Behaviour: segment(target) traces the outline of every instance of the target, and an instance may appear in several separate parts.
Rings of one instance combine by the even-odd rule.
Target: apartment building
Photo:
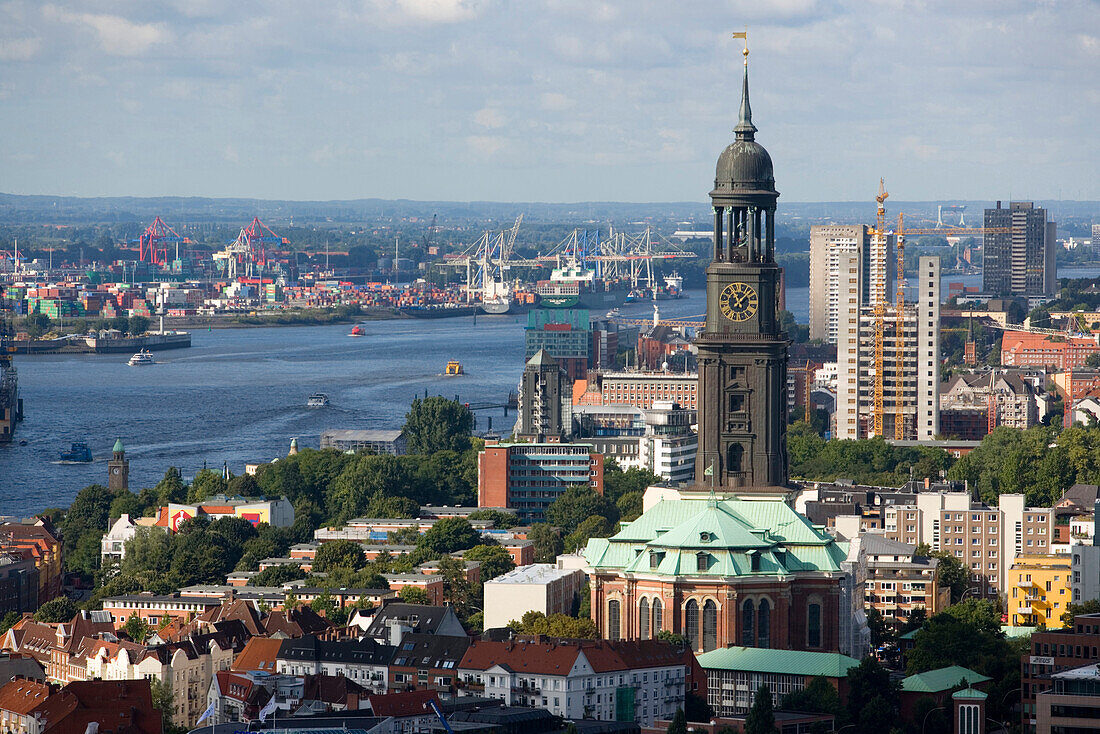
[[[884,529],[886,538],[912,544],[927,543],[932,549],[950,552],[970,569],[973,594],[978,597],[995,598],[1007,589],[1007,572],[1018,554],[1049,554],[1054,536],[1054,511],[1050,508],[1030,508],[1025,506],[1025,496],[1018,494],[1004,494],[999,497],[999,505],[994,507],[975,501],[966,492],[924,492],[913,495],[913,503],[898,504],[884,508]]]
[[[1087,665],[1053,674],[1050,681],[1036,697],[1036,722],[1034,730],[1038,734],[1081,734],[1093,731],[1100,732],[1100,665],[1092,663]]]
[[[673,401],[655,401],[653,409],[645,411],[645,434],[639,438],[639,465],[666,480],[680,483],[693,481],[695,477],[695,465],[698,446],[698,437],[690,427],[696,422],[696,411],[682,408]]]
[[[1009,577],[1010,590],[1007,589],[1009,626],[1041,626],[1051,629],[1063,627],[1061,618],[1072,598],[1071,589],[1071,559],[1070,555],[1026,554],[1017,557],[1010,568]]]
[[[1005,331],[1002,335],[1000,354],[1001,365],[1007,367],[1046,367],[1063,371],[1085,367],[1089,356],[1100,352],[1100,346],[1096,336],[1085,336],[1063,335],[1056,338],[1052,335],[1019,331]]]
[[[668,719],[684,704],[693,659],[691,654],[653,640],[637,641],[523,640],[503,642],[473,640],[458,666],[460,694],[483,696],[500,700],[507,705],[543,708],[558,716],[571,719],[588,718],[605,721],[636,721],[643,726],[651,725],[657,718]]]
[[[638,372],[609,372],[598,376],[601,399],[605,405],[627,405],[644,409],[652,409],[656,400],[671,400],[690,410],[697,410],[698,373]],[[585,392],[574,389],[575,399]]]
[[[514,510],[523,522],[541,522],[547,508],[570,487],[590,487],[599,494],[603,494],[603,455],[593,452],[591,444],[582,443],[500,443],[488,442],[478,457],[478,504],[482,507],[506,507]]]
[[[833,344],[837,343],[841,325],[841,301],[845,293],[843,285],[844,256],[854,256],[859,270],[861,287],[860,299],[864,304],[873,305],[879,294],[889,299],[894,289],[894,253],[897,238],[893,235],[872,236],[867,225],[813,225],[810,232],[810,338]]]
[[[957,375],[940,387],[941,422],[945,433],[949,433],[961,439],[980,439],[996,426],[1025,429],[1038,425],[1039,415],[1036,386],[1019,370],[993,369],[978,373]],[[949,422],[954,426],[975,425],[977,430],[946,430]],[[973,421],[963,422],[960,414],[971,414],[977,418]],[[994,410],[991,421],[989,416],[990,409]]]
[[[875,435],[875,415],[879,398],[877,382],[879,356],[882,360],[881,381],[882,435],[893,438],[899,435],[895,425],[901,421],[900,436],[906,439],[932,440],[939,432],[939,333],[940,269],[938,257],[921,257],[919,263],[918,286],[919,296],[915,304],[905,305],[899,320],[895,305],[886,305],[880,342],[876,310],[861,300],[857,263],[848,255],[841,259],[841,280],[849,290],[841,293],[840,324],[842,328],[838,338],[837,438],[858,439]]]
[[[867,566],[867,579],[865,585],[865,607],[879,612],[884,620],[893,625],[903,624],[916,610],[923,610],[930,617],[947,607],[950,601],[948,589],[939,587],[938,559],[916,556],[914,545],[891,540],[874,532],[859,536]]]

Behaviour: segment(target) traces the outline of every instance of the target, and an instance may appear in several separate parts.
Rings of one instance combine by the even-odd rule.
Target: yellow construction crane
[[[873,436],[884,436],[883,421],[884,408],[883,401],[884,386],[883,381],[884,358],[885,284],[886,263],[883,259],[882,273],[876,273],[875,284],[875,300],[873,310],[875,334],[875,372],[873,396]],[[877,205],[876,227],[871,233],[873,237],[880,237],[884,254],[886,250],[885,213],[885,200],[890,196],[884,185],[884,179],[880,178],[879,191],[875,198]]]

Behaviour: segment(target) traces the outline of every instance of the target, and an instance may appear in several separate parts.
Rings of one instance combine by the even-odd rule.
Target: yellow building
[[[1071,575],[1071,559],[1069,555],[1019,555],[1008,572],[1009,589],[1008,596],[1008,625],[1013,626],[1044,626],[1051,629],[1063,627],[1061,617],[1071,599],[1070,583]]]

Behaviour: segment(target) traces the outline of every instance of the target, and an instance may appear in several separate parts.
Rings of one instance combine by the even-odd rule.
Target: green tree
[[[162,712],[163,717],[166,723],[171,720],[174,712],[174,695],[170,681],[166,681],[159,678],[152,678],[150,681],[150,686],[153,708]]]
[[[947,551],[931,551],[930,557],[938,559],[938,585],[950,588],[951,600],[955,602],[959,601],[969,585],[969,571],[954,555]]]
[[[890,682],[890,672],[873,657],[866,657],[856,666],[849,669],[847,678],[849,690],[848,701],[848,711],[850,719],[859,729],[867,734],[879,734],[883,731],[888,731],[890,727],[877,731],[865,728],[861,717],[866,707],[876,701],[875,705],[868,709],[868,716],[879,714],[883,700],[890,706],[896,705],[898,684]]]
[[[604,471],[604,491],[606,496],[615,501],[627,494],[635,492],[644,493],[646,488],[663,481],[661,477],[645,469],[637,468],[631,468],[624,471],[613,459],[608,459],[605,464]]]
[[[110,508],[115,498],[115,494],[102,485],[93,484],[79,491],[64,516],[58,527],[62,538],[65,564],[68,569],[89,576],[99,567],[100,540],[107,528]]]
[[[824,677],[817,676],[803,689],[789,694],[782,700],[782,709],[787,710],[832,714],[838,717],[843,717],[846,713],[837,691]]]
[[[18,612],[12,611],[6,614],[0,621],[0,635],[4,634],[22,618]]]
[[[47,315],[35,312],[26,316],[24,322],[24,327],[28,334],[33,338],[38,338],[45,334],[50,330],[52,323],[50,319]]]
[[[678,708],[671,721],[667,730],[667,734],[687,734],[687,720],[683,708]]]
[[[507,550],[499,545],[478,545],[466,551],[463,555],[464,560],[475,561],[480,563],[481,578],[483,582],[497,577],[514,569],[515,564]]]
[[[420,587],[412,586],[405,586],[398,591],[398,596],[404,603],[423,605],[430,605],[431,601],[429,596],[426,590]]]
[[[570,552],[575,552],[584,548],[591,537],[608,537],[612,532],[612,527],[606,518],[598,515],[593,515],[585,520],[571,533],[564,540],[564,546]]]
[[[548,616],[541,612],[532,610],[525,613],[520,620],[509,621],[508,627],[521,634],[532,635],[542,635],[575,639],[597,639],[598,632],[593,621],[589,618],[578,618],[559,613],[555,613]]]
[[[619,511],[621,521],[626,522],[630,522],[638,518],[642,514],[644,497],[643,492],[633,491],[622,495],[616,500],[616,505]]]
[[[438,520],[419,539],[417,546],[438,555],[448,554],[472,548],[480,542],[480,536],[465,518],[452,517]]]
[[[69,622],[76,616],[79,610],[76,604],[69,598],[65,596],[60,596],[44,603],[39,607],[34,616],[35,621],[48,623]]]
[[[414,399],[407,414],[403,430],[406,438],[409,452],[415,454],[430,454],[444,450],[460,452],[469,448],[473,425],[473,414],[468,408],[457,401],[436,396],[423,399],[419,398]]]
[[[186,501],[187,495],[187,488],[183,483],[179,469],[171,466],[165,473],[163,479],[155,486],[156,501],[159,506],[165,506],[171,503],[181,503]]]
[[[402,519],[414,519],[420,516],[420,505],[410,498],[398,496],[387,496],[381,491],[376,491],[365,508],[364,515],[373,518]]]
[[[450,604],[460,618],[465,619],[470,614],[470,606],[474,601],[475,592],[472,585],[467,578],[465,563],[451,556],[445,556],[439,560],[439,573],[443,581],[443,593],[444,601]]]
[[[950,606],[942,612],[961,621],[982,633],[994,636],[1002,635],[1001,624],[1001,614],[999,605],[987,599],[978,599],[970,598]]]
[[[187,502],[192,503],[202,502],[218,494],[225,494],[228,489],[228,484],[221,473],[205,468],[196,474],[187,492]]]
[[[249,579],[248,585],[259,587],[280,587],[286,583],[304,578],[308,575],[299,567],[294,565],[284,564],[269,567]]]
[[[553,563],[564,550],[563,540],[560,531],[545,523],[536,523],[528,534],[528,539],[533,542],[535,559],[535,563]]]
[[[149,626],[139,615],[131,615],[126,621],[123,628],[131,640],[140,644],[144,643],[151,631]]]
[[[776,732],[773,704],[770,689],[762,683],[755,693],[753,703],[747,715],[745,727],[745,734],[775,734]]]
[[[148,318],[140,315],[135,315],[128,318],[127,331],[132,335],[140,335],[145,333],[148,331],[150,322]]]
[[[546,518],[549,523],[559,526],[567,533],[572,533],[583,522],[594,515],[603,516],[612,526],[619,521],[619,510],[611,500],[587,486],[571,486],[546,510]]]
[[[1100,613],[1100,599],[1092,599],[1078,603],[1070,602],[1066,604],[1066,609],[1061,616],[1062,627],[1072,628],[1075,616],[1085,614],[1095,614]]]
[[[515,514],[494,509],[482,509],[471,513],[467,517],[470,521],[479,520],[492,520],[495,528],[508,529],[518,526],[519,521]]]
[[[352,570],[362,568],[366,562],[365,554],[360,544],[345,540],[337,540],[321,544],[316,553],[312,566],[314,573],[326,573],[341,567]]]

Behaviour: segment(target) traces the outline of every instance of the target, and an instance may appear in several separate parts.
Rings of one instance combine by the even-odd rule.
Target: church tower
[[[710,192],[714,213],[713,260],[707,269],[706,323],[697,339],[699,372],[699,447],[696,463],[696,482],[700,489],[710,487],[751,492],[783,492],[787,486],[786,407],[788,340],[779,323],[780,270],[775,261],[774,222],[777,198],[770,155],[754,138],[757,129],[752,123],[748,84],[748,52],[746,48],[742,97],[734,141],[718,157],[714,190]]]
[[[125,451],[121,439],[116,439],[112,453],[112,457],[108,462],[108,488],[111,490],[128,490],[128,480],[129,462],[125,457]]]

